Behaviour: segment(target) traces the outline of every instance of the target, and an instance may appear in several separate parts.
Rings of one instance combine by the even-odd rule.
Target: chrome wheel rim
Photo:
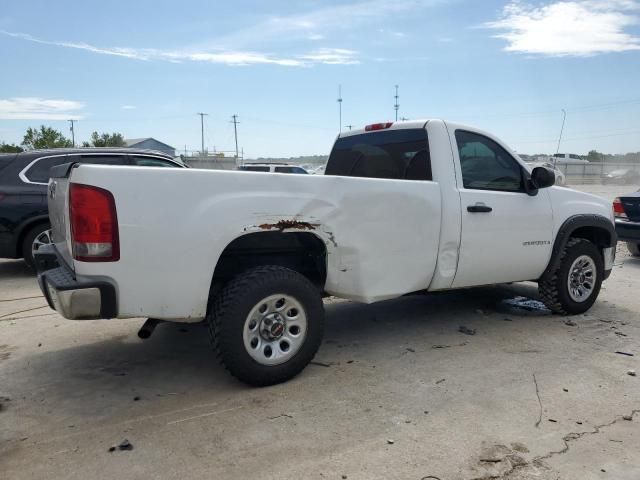
[[[575,302],[583,302],[590,297],[594,290],[596,279],[596,266],[594,260],[590,257],[586,255],[582,255],[575,259],[570,267],[567,281],[570,298]]]
[[[37,251],[43,246],[51,243],[51,230],[45,230],[37,236],[34,240],[32,244],[32,256],[34,256]]]
[[[246,318],[243,329],[243,337],[245,349],[252,358],[260,364],[270,366],[282,364],[294,357],[303,345],[307,331],[307,316],[302,304],[292,296],[284,294],[273,294],[256,303]]]

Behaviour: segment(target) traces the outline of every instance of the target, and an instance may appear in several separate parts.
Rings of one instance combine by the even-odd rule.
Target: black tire
[[[628,242],[626,242],[627,248],[631,255],[634,256],[640,256],[640,243]]]
[[[539,281],[539,293],[544,304],[555,313],[566,315],[580,314],[589,310],[596,300],[600,290],[604,273],[604,263],[602,255],[598,247],[588,240],[580,238],[570,238],[561,254],[559,267],[551,274],[549,280]],[[574,261],[584,254],[592,259],[596,267],[596,277],[591,294],[585,300],[578,302],[571,298],[568,285],[569,271]]]
[[[255,386],[264,386],[276,384],[289,380],[301,372],[314,357],[321,343],[323,334],[324,312],[321,291],[305,277],[297,272],[280,266],[259,266],[249,270],[232,279],[218,294],[211,298],[207,317],[212,344],[223,366],[234,376],[243,382]],[[260,304],[262,300],[274,294],[283,294],[294,298],[302,307],[307,318],[306,333],[301,345],[293,357],[282,363],[275,365],[264,365],[253,359],[245,346],[243,334],[246,320],[253,308]]]
[[[24,260],[31,269],[35,269],[35,264],[33,256],[32,247],[34,240],[41,234],[52,227],[48,222],[38,224],[32,228],[27,232],[23,238],[22,246],[21,247]]]

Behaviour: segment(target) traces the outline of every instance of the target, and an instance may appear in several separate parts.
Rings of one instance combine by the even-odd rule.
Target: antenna
[[[561,129],[557,146],[556,154],[559,153],[560,146],[564,128],[566,117],[566,110],[562,108],[563,117]],[[554,160],[554,166],[557,161],[557,156],[556,158],[555,156],[556,160]]]
[[[396,84],[395,87],[395,97],[394,95],[395,102],[394,106],[395,114],[395,121],[398,121],[398,116],[399,104],[398,99],[399,101],[399,95],[398,93],[399,85]]]
[[[339,110],[339,132],[341,132],[342,128],[342,101],[343,101],[341,93],[341,84],[339,84],[338,87],[338,99],[337,99]]]

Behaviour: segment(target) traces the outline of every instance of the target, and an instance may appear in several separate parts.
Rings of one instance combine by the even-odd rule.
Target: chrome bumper
[[[104,281],[78,281],[74,274],[63,262],[58,259],[53,245],[45,245],[36,252],[36,264],[38,268],[38,283],[51,308],[55,310],[67,319],[79,320],[92,319],[113,318],[117,316],[117,308],[115,288],[112,284]],[[52,255],[57,258],[52,260]]]

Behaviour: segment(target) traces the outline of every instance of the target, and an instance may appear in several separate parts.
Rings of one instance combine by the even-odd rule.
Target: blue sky
[[[109,2],[24,0],[6,3],[0,11],[0,56],[4,63],[0,79],[0,141],[20,142],[25,128],[45,123],[68,133],[68,118],[76,118],[76,140],[86,140],[92,131],[119,131],[129,138],[153,136],[180,149],[200,149],[200,123],[196,112],[205,112],[205,142],[208,149],[233,150],[232,114],[239,114],[239,142],[247,157],[327,154],[338,130],[337,87],[342,84],[343,124],[358,126],[393,118],[394,84],[400,85],[400,115],[411,119],[437,117],[475,125],[494,133],[521,153],[555,152],[563,108],[568,113],[561,151],[583,154],[593,148],[613,154],[640,150],[640,0],[509,1],[441,0],[248,1],[146,0]]]

